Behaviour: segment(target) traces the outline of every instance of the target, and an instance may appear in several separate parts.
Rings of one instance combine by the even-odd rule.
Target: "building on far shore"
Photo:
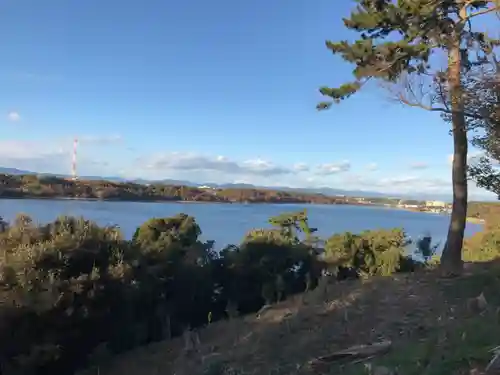
[[[366,199],[363,197],[353,197],[355,198],[351,198],[358,203],[363,204],[364,204],[368,203]]]
[[[401,200],[403,199],[399,200],[397,206],[399,207],[406,208],[417,209],[421,206],[421,202],[420,202],[416,200]]]
[[[426,207],[441,208],[445,208],[448,206],[445,202],[441,201],[426,201],[425,204]]]
[[[426,211],[430,212],[441,213],[451,213],[451,204],[441,201],[426,201],[425,203],[425,207]]]

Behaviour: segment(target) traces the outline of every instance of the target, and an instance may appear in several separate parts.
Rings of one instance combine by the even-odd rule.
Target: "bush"
[[[40,370],[67,373],[75,366],[83,365],[82,359],[108,334],[113,310],[121,303],[117,289],[122,289],[132,275],[131,269],[125,262],[128,246],[115,228],[101,228],[91,222],[81,219],[63,217],[46,226],[34,226],[27,216],[19,216],[15,223],[0,235],[3,252],[0,253],[2,318],[0,356],[13,370],[21,372]]]
[[[87,360],[101,343],[107,343],[111,351],[117,352],[180,332],[188,325],[198,325],[205,322],[214,302],[214,287],[211,283],[212,273],[210,266],[211,247],[196,240],[200,230],[192,218],[180,215],[170,219],[159,219],[153,224],[147,223],[137,231],[133,241],[125,241],[117,228],[99,226],[83,219],[62,217],[45,226],[36,226],[29,217],[19,216],[13,225],[0,234],[0,268],[1,294],[0,359],[15,373],[70,373],[76,368],[85,366]]]
[[[180,214],[170,218],[154,218],[147,221],[137,229],[133,237],[133,241],[140,245],[145,251],[161,251],[173,243],[177,243],[183,246],[189,246],[193,244],[197,241],[201,231],[194,218],[184,214]]]
[[[213,250],[213,242],[200,242],[201,230],[193,217],[183,214],[168,218],[151,219],[139,227],[130,241],[125,240],[117,227],[103,227],[82,218],[62,217],[47,225],[35,225],[28,216],[19,215],[11,226],[0,220],[0,356],[0,362],[13,374],[71,373],[95,360],[104,348],[111,354],[180,334],[189,327],[198,327],[239,312],[243,314],[259,310],[264,304],[282,300],[290,295],[314,288],[324,268],[353,271],[355,275],[384,275],[411,269],[416,264],[406,255],[405,248],[408,242],[403,230],[381,231],[368,231],[357,234],[347,233],[330,237],[322,250],[314,228],[309,227],[306,211],[270,218],[271,229],[253,230],[247,234],[239,246],[231,246],[218,253]]]
[[[492,222],[494,223],[488,223],[484,231],[481,232],[474,235],[465,241],[463,251],[463,257],[464,261],[475,262],[482,262],[494,260],[500,257],[500,224]]]
[[[326,263],[329,270],[338,275],[353,274],[358,276],[389,275],[395,272],[411,270],[416,262],[411,260],[408,254],[407,247],[410,243],[402,229],[395,229],[393,230],[379,230],[365,231],[358,234],[346,233],[334,235],[327,240],[325,246],[325,252],[323,258]]]

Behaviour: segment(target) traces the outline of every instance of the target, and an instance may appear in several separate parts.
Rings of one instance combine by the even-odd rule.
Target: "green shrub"
[[[123,286],[132,276],[131,267],[124,262],[129,247],[116,229],[109,227],[101,228],[91,222],[81,219],[63,217],[46,226],[35,226],[29,217],[21,216],[7,230],[0,234],[0,240],[3,250],[0,255],[2,325],[0,331],[0,341],[8,342],[8,346],[1,346],[0,355],[14,369],[22,373],[42,369],[66,373],[75,366],[82,365],[87,354],[108,334],[113,307],[121,302],[116,292],[118,286]]]
[[[177,243],[183,246],[188,246],[196,243],[202,231],[193,217],[182,213],[170,218],[154,218],[149,220],[140,226],[136,231],[133,237],[133,241],[137,243],[145,249],[151,251],[155,250],[160,251],[173,243]]]
[[[412,270],[416,264],[406,254],[407,238],[402,230],[365,231],[359,234],[346,233],[330,237],[326,242],[323,259],[317,255],[322,252],[314,229],[309,227],[306,212],[302,211],[270,218],[272,229],[257,229],[249,232],[239,246],[231,246],[219,253],[213,251],[213,242],[200,242],[201,230],[193,217],[183,214],[168,218],[151,219],[139,227],[130,241],[124,239],[119,229],[111,226],[103,227],[82,218],[61,217],[46,225],[36,225],[27,215],[19,215],[11,226],[0,220],[0,362],[16,373],[53,373],[70,374],[76,369],[96,361],[98,348],[105,347],[111,354],[182,333],[188,327],[200,326],[228,316],[227,306],[232,306],[232,315],[257,311],[265,303],[272,303],[315,286],[324,268],[338,269],[353,269],[357,275],[387,275],[399,271]],[[497,243],[491,239],[484,243]]]
[[[282,232],[278,229],[253,229],[248,232],[245,236],[243,240],[243,244],[250,243],[250,242],[255,243],[273,244],[288,245],[292,245],[292,240],[288,237],[284,236]]]
[[[490,222],[483,231],[474,235],[465,241],[463,251],[463,260],[470,262],[482,262],[494,260],[500,257],[500,224]]]
[[[392,230],[379,230],[365,231],[358,234],[346,233],[334,235],[327,240],[325,246],[324,260],[331,271],[337,273],[342,269],[350,269],[359,275],[389,275],[395,272],[400,271],[403,264],[405,269],[412,267],[413,263],[408,256],[406,247],[408,246],[409,242],[403,230],[398,229]]]

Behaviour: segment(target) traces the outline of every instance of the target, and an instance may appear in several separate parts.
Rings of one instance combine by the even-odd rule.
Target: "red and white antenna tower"
[[[78,139],[75,137],[73,144],[72,164],[72,178],[73,180],[77,180],[78,179],[77,174],[77,155]]]

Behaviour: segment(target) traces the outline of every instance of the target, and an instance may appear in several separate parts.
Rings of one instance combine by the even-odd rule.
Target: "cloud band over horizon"
[[[150,154],[136,155],[129,160],[107,160],[103,152],[108,146],[128,148],[120,135],[102,136],[79,136],[82,144],[79,150],[78,169],[80,174],[90,175],[119,176],[129,178],[139,178],[155,180],[170,179],[188,180],[198,183],[207,182],[222,183],[243,182],[256,185],[302,187],[329,187],[347,190],[362,190],[390,194],[410,194],[414,193],[439,194],[451,194],[451,175],[439,177],[428,173],[430,166],[424,163],[408,163],[407,173],[392,173],[384,170],[376,163],[369,163],[365,165],[354,165],[348,160],[311,164],[299,161],[284,166],[258,157],[245,160],[235,160],[225,156],[214,156],[191,152],[154,152]],[[72,146],[71,137],[50,141],[22,141],[8,140],[0,141],[0,166],[51,173],[69,173],[70,169]],[[471,185],[471,196],[492,196]],[[449,158],[443,158],[443,163],[449,169]]]

